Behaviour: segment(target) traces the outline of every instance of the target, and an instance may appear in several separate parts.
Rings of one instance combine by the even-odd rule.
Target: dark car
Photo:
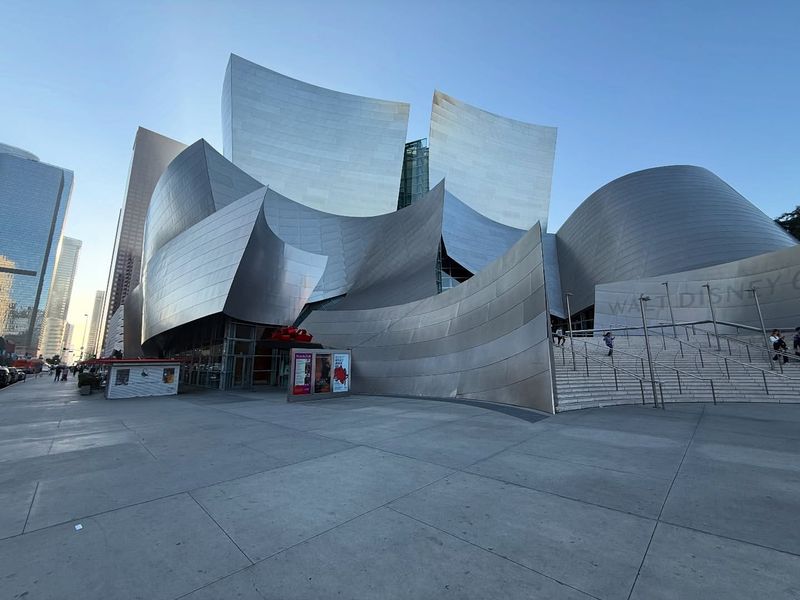
[[[11,383],[10,378],[11,380],[9,369],[4,366],[0,366],[0,388],[7,386]]]
[[[10,376],[9,383],[11,384],[15,383],[19,380],[18,377],[18,372],[16,368],[14,367],[8,367],[8,372],[9,370]]]

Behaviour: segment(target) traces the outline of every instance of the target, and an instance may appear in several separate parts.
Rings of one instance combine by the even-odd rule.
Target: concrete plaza
[[[261,599],[374,598],[708,599],[800,598],[800,405],[674,405],[663,411],[633,406],[578,411],[547,418],[522,418],[472,405],[414,399],[357,396],[296,405],[264,392],[205,392],[169,398],[105,401],[100,395],[78,396],[73,380],[65,384],[39,379],[0,390],[0,599]]]

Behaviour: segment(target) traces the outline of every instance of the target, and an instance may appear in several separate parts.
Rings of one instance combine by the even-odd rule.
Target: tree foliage
[[[800,204],[793,211],[785,213],[778,217],[775,222],[796,238],[800,240]]]
[[[61,361],[61,356],[57,354],[52,357],[44,360],[50,365],[53,366],[58,365]]]

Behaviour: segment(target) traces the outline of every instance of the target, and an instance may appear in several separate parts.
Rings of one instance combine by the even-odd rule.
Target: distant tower
[[[98,354],[97,348],[98,334],[101,325],[103,310],[103,306],[105,294],[104,290],[97,290],[92,312],[87,344],[85,355],[90,357]]]
[[[119,217],[103,312],[105,316],[101,321],[102,331],[99,336],[104,345],[108,327],[111,317],[124,302],[129,292],[139,284],[141,271],[142,247],[145,221],[152,193],[159,179],[168,165],[186,146],[179,142],[139,126],[136,133],[125,198]]]
[[[64,236],[58,250],[55,270],[45,311],[44,320],[39,343],[40,353],[47,357],[60,354],[63,347],[62,343],[75,275],[82,242],[76,239]]]

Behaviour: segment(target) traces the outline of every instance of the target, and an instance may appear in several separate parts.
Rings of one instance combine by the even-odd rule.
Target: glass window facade
[[[406,143],[403,164],[397,210],[408,206],[429,191],[429,169],[428,165],[429,157],[427,139],[422,139]]]
[[[73,172],[40,162],[27,152],[6,153],[3,146],[0,150],[0,204],[3,208],[4,218],[0,219],[0,334],[5,340],[5,353],[39,355],[39,340],[52,279],[58,244],[62,234],[64,219],[72,190]]]

